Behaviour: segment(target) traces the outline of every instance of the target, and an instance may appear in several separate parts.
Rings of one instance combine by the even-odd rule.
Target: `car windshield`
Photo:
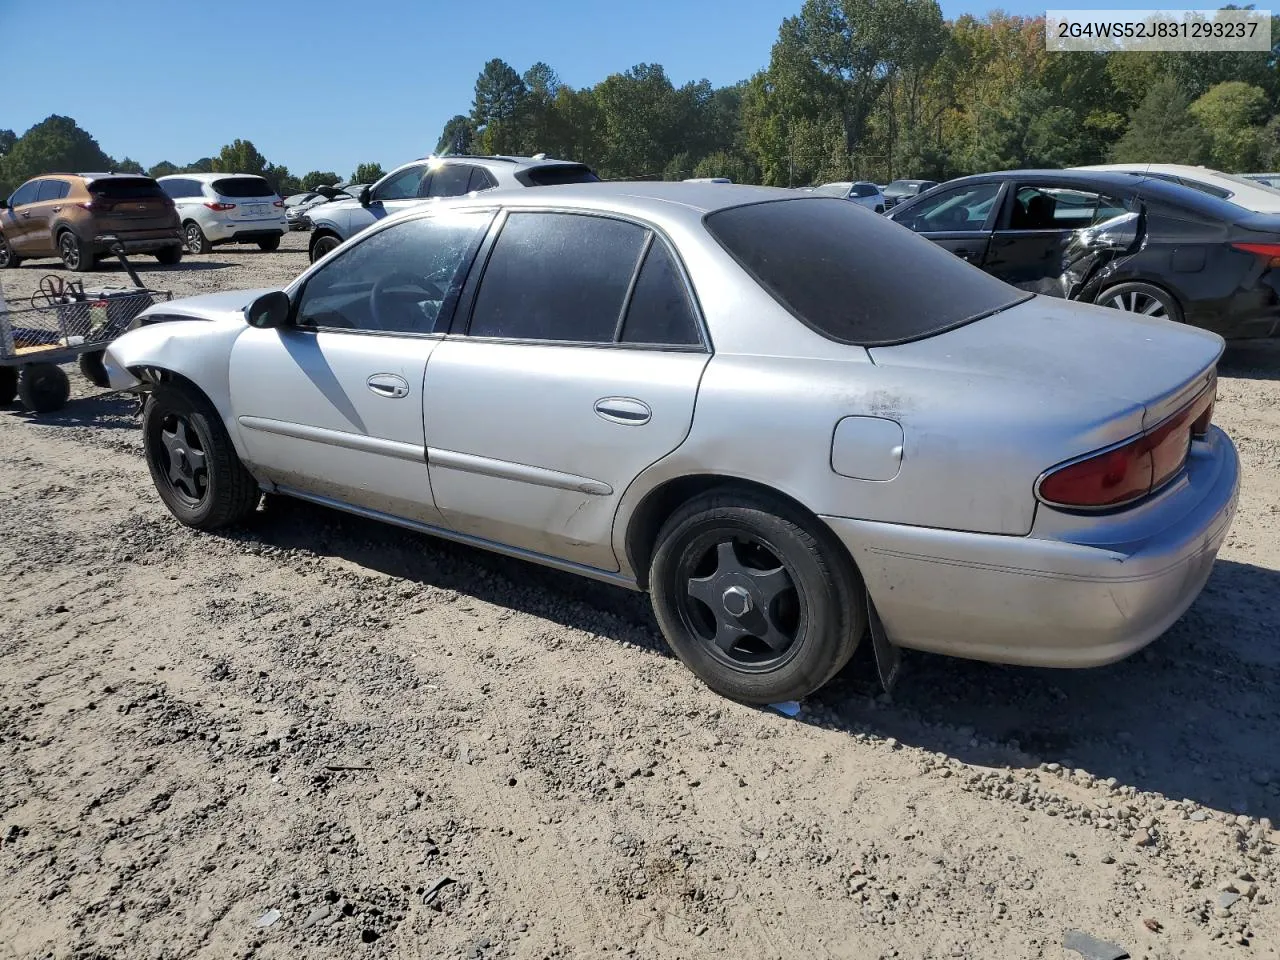
[[[972,266],[928,240],[856,204],[815,196],[809,196],[738,206],[714,212],[703,218],[707,229],[735,260],[768,292],[804,324],[834,341],[865,346],[881,346],[925,338],[1012,306],[1031,296]]]
[[[886,195],[898,196],[915,194],[918,190],[920,183],[919,181],[896,180],[891,182],[884,188],[883,193]]]
[[[233,198],[249,198],[273,196],[274,192],[266,180],[260,177],[252,176],[228,177],[217,180],[212,183],[213,189],[219,196]]]

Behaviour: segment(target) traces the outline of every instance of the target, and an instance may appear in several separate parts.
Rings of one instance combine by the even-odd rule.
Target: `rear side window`
[[[40,182],[37,201],[49,201],[61,199],[67,196],[69,189],[69,185],[65,181],[53,180],[46,180]]]
[[[583,165],[559,164],[540,167],[535,167],[516,173],[517,178],[529,186],[535,186],[598,182],[600,178],[589,168]]]
[[[477,294],[469,331],[471,336],[597,343],[614,342],[621,312],[649,231],[637,225],[607,218],[569,214],[514,213],[509,216],[493,248]]]
[[[1030,296],[989,275],[929,241],[860,206],[826,198],[806,197],[726,208],[703,218],[709,232],[766,291],[808,327],[835,341],[866,346],[888,345],[931,336],[1012,305]]]
[[[698,328],[684,285],[666,245],[655,238],[648,251],[635,284],[620,338],[623,343],[694,346],[700,343]]]
[[[273,196],[274,192],[266,180],[260,177],[252,176],[222,178],[213,182],[212,187],[215,193],[222,197],[235,198],[252,198]]]
[[[429,196],[443,198],[465,195],[468,191],[468,185],[471,177],[472,167],[464,164],[446,164],[436,169],[433,174],[430,185]]]
[[[165,197],[164,193],[154,179],[139,177],[118,177],[93,181],[87,187],[92,195],[112,200],[147,199]]]
[[[468,186],[468,192],[486,190],[497,186],[496,181],[487,171],[480,167],[474,167],[472,171]]]

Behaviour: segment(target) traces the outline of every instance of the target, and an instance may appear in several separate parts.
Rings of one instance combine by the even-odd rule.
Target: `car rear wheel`
[[[18,371],[16,367],[0,367],[0,406],[9,406],[17,396],[18,380]]]
[[[177,265],[182,259],[184,252],[183,246],[179,245],[172,246],[163,248],[156,253],[156,258],[161,265]]]
[[[258,241],[259,248],[264,252],[274,252],[280,247],[280,237],[274,237]]]
[[[143,417],[144,453],[157,491],[173,515],[182,523],[203,530],[211,530],[242,522],[255,511],[260,498],[259,486],[240,461],[217,411],[209,401],[192,388],[177,383],[163,383],[156,386],[146,405]]]
[[[12,249],[4,237],[0,235],[0,269],[15,268],[20,265],[20,259],[13,253]]]
[[[24,366],[18,381],[17,390],[19,398],[27,409],[35,413],[45,413],[54,411],[64,406],[70,395],[70,384],[67,375],[59,366],[49,363],[38,363]]]
[[[331,234],[324,234],[317,238],[311,246],[310,262],[315,263],[335,249],[341,242],[339,238]]]
[[[212,246],[198,224],[194,222],[188,222],[184,227],[184,240],[187,251],[193,254],[207,254],[212,251]]]
[[[1110,288],[1098,296],[1095,302],[1100,305],[1140,314],[1179,322],[1183,322],[1183,314],[1177,301],[1167,292],[1153,285],[1141,282],[1126,282]]]
[[[84,243],[76,234],[69,230],[65,230],[58,236],[58,253],[66,268],[74,272],[86,272],[92,270],[95,263],[95,258],[88,244]]]
[[[110,387],[109,378],[104,363],[104,352],[99,350],[81,354],[78,360],[78,365],[81,373],[92,385],[102,388]]]
[[[812,521],[801,516],[780,499],[726,488],[696,497],[673,514],[660,531],[650,573],[653,606],[664,635],[677,656],[715,692],[747,703],[772,703],[804,697],[822,686],[849,661],[867,625],[861,578],[841,548]]]

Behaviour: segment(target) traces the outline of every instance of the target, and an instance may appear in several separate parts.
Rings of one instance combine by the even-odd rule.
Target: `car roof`
[[[1113,164],[1079,168],[1104,171],[1121,171],[1130,176],[1142,173],[1170,175],[1205,184],[1228,192],[1229,196],[1224,198],[1237,205],[1256,212],[1280,213],[1280,197],[1273,188],[1263,184],[1227,175],[1221,171],[1201,166],[1173,164]]]
[[[178,178],[185,179],[193,179],[205,182],[210,182],[221,179],[241,177],[252,177],[260,179],[265,179],[261,174],[242,173],[212,173],[194,172],[192,173],[181,173],[162,176],[156,180],[174,179]]]

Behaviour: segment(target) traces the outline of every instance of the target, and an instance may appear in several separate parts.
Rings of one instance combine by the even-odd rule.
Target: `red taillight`
[[[235,209],[236,204],[219,202],[206,202],[204,205],[211,210],[219,212],[223,212]]]
[[[1142,498],[1172,479],[1183,468],[1192,438],[1200,439],[1206,435],[1212,415],[1217,376],[1192,403],[1135,439],[1054,470],[1045,475],[1037,486],[1037,496],[1048,504],[1073,508],[1103,508],[1119,506]]]
[[[273,206],[278,207],[284,207],[285,205],[283,200],[278,200],[273,202]]]
[[[1231,243],[1232,247],[1238,250],[1256,255],[1266,260],[1271,267],[1280,267],[1280,244],[1272,243]]]

